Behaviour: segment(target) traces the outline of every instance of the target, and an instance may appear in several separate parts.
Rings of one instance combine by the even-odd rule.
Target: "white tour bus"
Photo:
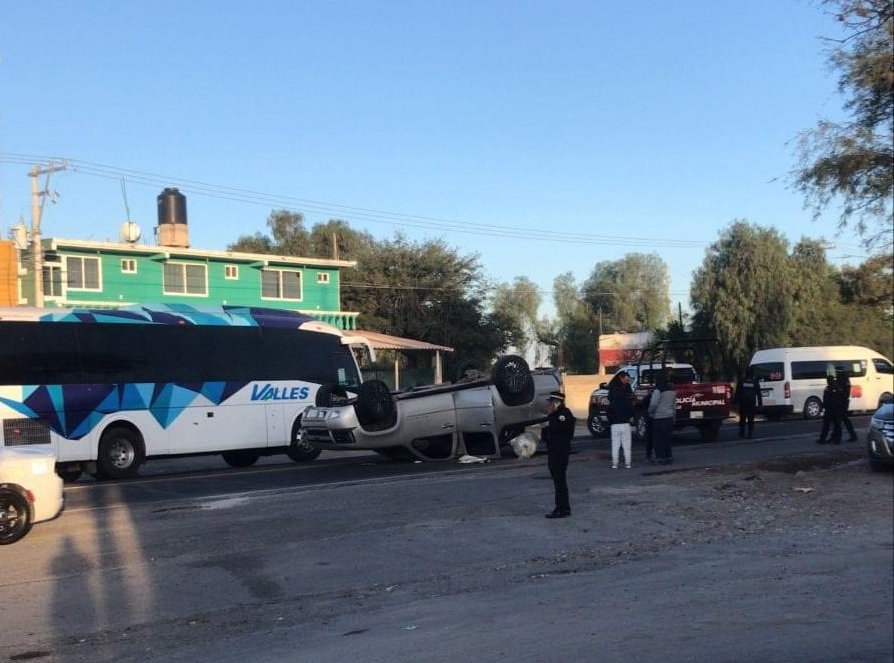
[[[103,480],[133,477],[144,460],[155,457],[219,453],[230,466],[250,466],[263,454],[284,453],[297,462],[314,459],[320,452],[300,443],[300,415],[324,383],[355,392],[362,378],[351,345],[360,345],[373,354],[364,338],[346,335],[332,326],[295,311],[233,306],[204,308],[185,305],[147,305],[117,309],[42,309],[25,307],[0,309],[0,446],[35,445],[52,449],[57,454],[57,472],[68,481],[76,480],[84,470]]]
[[[883,398],[894,393],[894,367],[889,359],[870,349],[857,346],[819,346],[813,347],[777,348],[756,351],[749,365],[760,383],[763,403],[762,412],[769,418],[778,418],[786,414],[801,414],[806,418],[817,418],[822,414],[822,397],[827,375],[842,371],[848,374],[851,382],[850,411],[873,411],[878,408]]]

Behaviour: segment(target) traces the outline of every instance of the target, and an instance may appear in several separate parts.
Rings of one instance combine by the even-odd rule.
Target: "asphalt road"
[[[552,507],[552,488],[542,455],[528,460],[509,458],[481,465],[392,463],[367,454],[326,454],[307,466],[267,459],[253,468],[232,470],[216,457],[147,463],[141,478],[128,482],[80,482],[66,489],[66,513],[54,522],[40,524],[20,543],[0,549],[0,660],[79,661],[562,661],[758,661],[892,661],[894,539],[891,474],[868,472],[858,444],[832,449],[814,445],[818,422],[761,422],[756,440],[739,440],[733,427],[724,427],[720,443],[700,443],[695,432],[675,437],[675,465],[665,469],[636,462],[632,471],[609,469],[607,441],[578,435],[569,471],[574,517],[556,522],[541,517]],[[764,471],[775,463],[804,467],[802,475]],[[750,494],[789,481],[775,493]]]

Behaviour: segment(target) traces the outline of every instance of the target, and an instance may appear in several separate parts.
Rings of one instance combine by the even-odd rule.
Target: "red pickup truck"
[[[703,440],[710,441],[716,440],[722,422],[730,416],[732,389],[728,381],[708,382],[701,379],[692,365],[680,363],[648,363],[622,367],[630,376],[635,402],[634,434],[640,439],[644,439],[646,434],[645,403],[654,386],[654,378],[658,371],[666,371],[676,394],[676,413],[675,430],[690,426],[697,427]],[[609,428],[607,421],[608,395],[607,383],[602,383],[590,396],[587,426],[594,438],[608,436]]]

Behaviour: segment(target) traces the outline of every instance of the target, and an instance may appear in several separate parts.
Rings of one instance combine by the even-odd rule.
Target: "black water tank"
[[[187,224],[186,197],[176,188],[166,188],[157,196],[158,224]]]

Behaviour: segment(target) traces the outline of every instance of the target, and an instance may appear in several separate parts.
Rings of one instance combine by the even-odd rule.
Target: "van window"
[[[852,377],[862,377],[866,375],[867,364],[865,360],[853,360],[835,360],[795,361],[791,362],[792,380],[824,379],[829,375],[838,372],[843,372]]]
[[[750,368],[752,369],[754,375],[759,382],[776,381],[780,381],[784,379],[784,367],[782,362],[767,362],[765,363],[752,364]]]
[[[894,366],[890,363],[884,359],[878,358],[873,358],[872,360],[875,367],[876,372],[879,374],[894,374]]]

